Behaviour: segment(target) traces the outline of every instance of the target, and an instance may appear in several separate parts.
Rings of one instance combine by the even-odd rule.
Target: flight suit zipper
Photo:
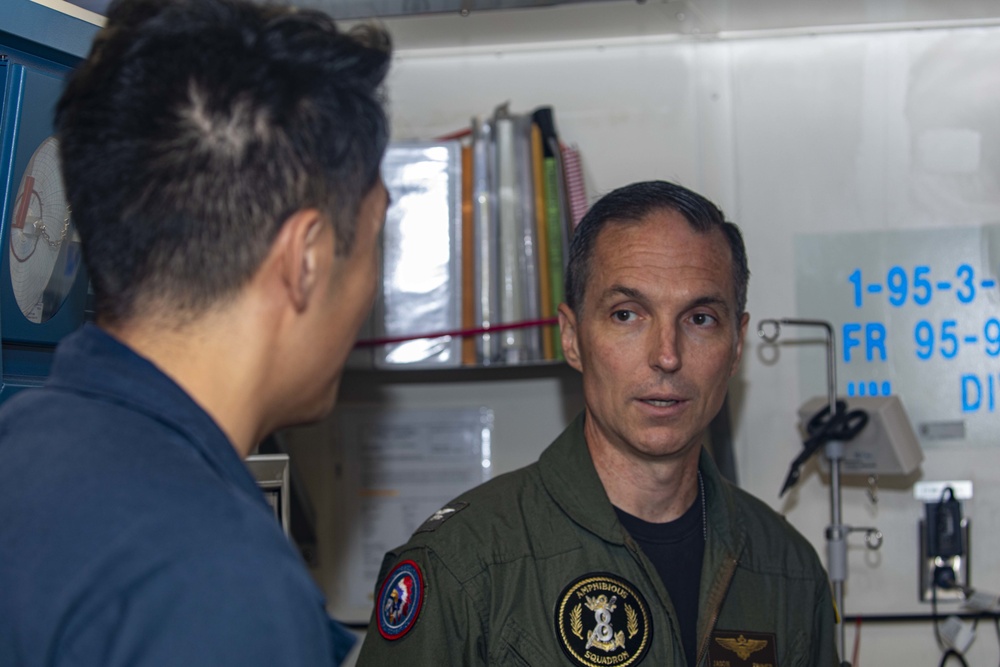
[[[706,626],[704,634],[701,639],[697,654],[696,666],[701,666],[708,650],[710,638],[721,611],[721,607],[724,601],[739,561],[735,558],[728,558],[725,564],[725,568],[721,573],[722,576],[720,580],[721,584],[719,588],[720,594],[717,599],[711,601],[712,611],[709,622]]]
[[[657,590],[657,586],[663,586],[658,574],[655,574],[655,570],[651,570],[646,566],[641,549],[631,536],[626,533],[624,540],[625,546],[644,573],[656,592],[662,603],[665,603],[665,598]],[[668,623],[671,627],[671,635],[675,643],[680,646],[681,642],[679,634],[679,628],[673,627],[675,620],[671,618],[671,613],[665,613]],[[669,600],[669,595],[664,588],[664,592]],[[680,654],[683,655],[683,649]]]

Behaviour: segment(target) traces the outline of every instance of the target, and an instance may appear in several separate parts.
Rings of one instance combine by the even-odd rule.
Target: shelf
[[[371,368],[348,368],[345,372],[345,384],[354,379],[361,379],[367,382],[384,382],[398,384],[434,383],[443,382],[469,382],[542,379],[547,378],[572,378],[580,376],[577,371],[564,362],[551,361],[517,365],[502,365],[427,368],[429,367],[415,368],[401,366],[397,369]]]

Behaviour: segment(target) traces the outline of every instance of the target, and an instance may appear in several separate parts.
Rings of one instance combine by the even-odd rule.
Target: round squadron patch
[[[648,605],[636,588],[622,577],[608,573],[587,573],[568,584],[559,597],[555,611],[555,629],[560,646],[573,663],[582,667],[622,667],[639,664],[649,649],[652,637],[652,628]]]
[[[422,573],[417,564],[410,559],[398,564],[386,577],[382,585],[377,602],[378,630],[382,637],[390,641],[399,639],[406,635],[413,626],[420,612],[424,596],[424,585]]]

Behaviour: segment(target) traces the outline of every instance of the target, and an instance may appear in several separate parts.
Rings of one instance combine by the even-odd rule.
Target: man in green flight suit
[[[749,272],[741,233],[711,201],[678,185],[657,181],[627,185],[604,196],[583,218],[573,238],[566,278],[566,300],[558,312],[567,363],[582,373],[585,409],[532,465],[488,482],[451,502],[422,525],[406,545],[387,553],[376,589],[372,623],[358,662],[360,666],[429,665],[759,667],[831,667],[836,664],[833,606],[827,577],[812,546],[776,512],[723,479],[705,449],[707,426],[722,407],[730,377],[737,371],[749,318],[745,310]]]

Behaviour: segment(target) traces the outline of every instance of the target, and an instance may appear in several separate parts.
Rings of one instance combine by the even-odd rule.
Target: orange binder
[[[476,298],[475,287],[475,255],[473,192],[473,161],[472,145],[464,144],[461,149],[462,219],[461,263],[462,267],[462,328],[468,330],[476,328],[475,305]],[[462,339],[461,356],[463,365],[477,365],[476,342],[474,336],[467,336]]]

